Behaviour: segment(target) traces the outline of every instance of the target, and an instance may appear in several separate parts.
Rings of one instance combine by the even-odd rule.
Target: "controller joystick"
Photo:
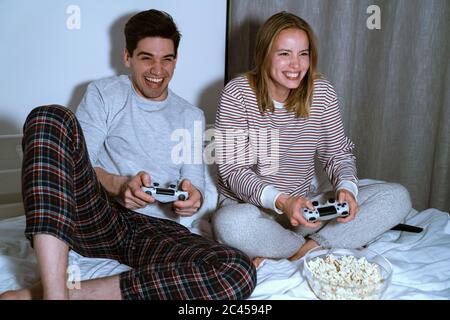
[[[308,222],[323,221],[332,219],[340,217],[345,217],[349,215],[349,207],[346,202],[342,203],[338,203],[334,198],[330,198],[326,203],[321,205],[316,201],[312,202],[314,208],[313,210],[306,208],[303,209],[303,215]]]
[[[162,188],[158,182],[154,182],[151,187],[142,187],[142,190],[146,193],[155,198],[158,202],[165,203],[173,202],[179,200],[183,201],[188,199],[188,192],[184,191],[178,189],[176,184],[170,184],[168,188]]]

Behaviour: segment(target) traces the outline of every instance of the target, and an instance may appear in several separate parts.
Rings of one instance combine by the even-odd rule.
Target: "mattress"
[[[438,299],[445,300],[450,298],[450,221],[449,214],[432,208],[421,212],[412,209],[407,217],[406,223],[422,227],[424,231],[418,234],[401,231],[388,231],[370,243],[368,248],[385,256],[393,264],[393,271],[392,282],[384,294],[383,299]],[[37,264],[34,253],[24,236],[25,218],[21,216],[0,221],[0,292],[12,289],[17,289],[31,284],[38,280]],[[285,300],[298,299],[317,299],[302,275],[303,259],[293,262],[286,260],[274,260],[266,259],[257,269],[257,285],[249,300],[281,299]],[[72,251],[69,255],[69,264],[78,266],[81,273],[81,279],[90,279],[120,273],[130,268],[113,260],[103,259],[95,259],[83,257]]]

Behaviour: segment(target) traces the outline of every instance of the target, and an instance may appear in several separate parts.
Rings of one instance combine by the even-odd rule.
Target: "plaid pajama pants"
[[[256,284],[256,271],[250,259],[239,251],[191,233],[188,229],[173,221],[146,216],[124,208],[112,200],[99,182],[91,165],[81,128],[73,112],[63,107],[54,105],[35,108],[29,115],[24,125],[22,181],[23,198],[26,215],[26,226],[25,235],[32,242],[33,234],[50,234],[63,241],[72,249],[84,256],[115,259],[122,263],[129,265],[132,269],[119,275],[122,299],[244,299],[249,297]]]

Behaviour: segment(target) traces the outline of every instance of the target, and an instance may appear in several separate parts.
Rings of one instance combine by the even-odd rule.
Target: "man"
[[[90,84],[76,116],[67,109],[59,106],[45,106],[34,109],[25,122],[23,143],[24,155],[22,175],[24,204],[27,222],[25,234],[35,248],[42,281],[30,288],[4,293],[0,298],[89,299],[243,299],[250,295],[256,283],[256,272],[249,258],[239,251],[219,244],[194,234],[180,224],[180,217],[191,216],[201,207],[203,201],[204,175],[203,164],[179,163],[170,158],[174,142],[169,139],[173,130],[184,128],[192,134],[197,123],[204,124],[204,116],[201,110],[191,105],[167,88],[175,69],[180,33],[169,14],[155,10],[148,10],[133,16],[125,26],[126,47],[124,55],[125,64],[130,70],[130,76],[120,76],[99,80]],[[68,290],[66,284],[67,257],[69,248],[85,256],[115,259],[130,266],[131,270],[118,275],[81,282],[81,289]],[[180,180],[181,189],[188,192],[188,200],[164,204],[142,191],[142,186],[150,187],[152,182],[169,183]]]

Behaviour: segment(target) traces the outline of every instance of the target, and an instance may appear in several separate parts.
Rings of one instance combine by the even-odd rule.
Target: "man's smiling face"
[[[125,50],[124,58],[126,67],[130,68],[133,85],[137,93],[141,96],[150,100],[161,101],[166,99],[168,94],[168,85],[173,75],[176,65],[176,58],[173,40],[157,37],[148,37],[139,41],[137,46],[132,54]]]

